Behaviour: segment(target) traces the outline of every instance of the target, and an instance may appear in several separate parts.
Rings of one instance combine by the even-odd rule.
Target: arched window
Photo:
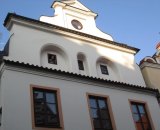
[[[86,57],[83,53],[78,53],[77,57],[77,61],[78,69],[80,74],[88,74],[88,69]]]
[[[109,64],[109,60],[106,59],[102,57],[101,59],[100,57],[97,61],[97,67],[98,75],[109,75],[109,67],[110,69]]]
[[[60,47],[56,45],[52,44],[48,44],[44,46],[43,46],[40,53],[41,59],[41,65],[45,67],[57,69],[63,70],[67,71],[65,70],[69,70],[68,58],[66,53],[65,53],[64,49],[63,49]]]
[[[117,69],[114,63],[110,60],[104,57],[99,57],[101,58],[98,58],[96,63],[97,73],[98,77],[106,79],[116,80],[120,79],[119,76],[118,70]]]

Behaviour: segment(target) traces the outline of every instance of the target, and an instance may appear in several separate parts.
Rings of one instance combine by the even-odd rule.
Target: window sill
[[[33,127],[34,130],[64,130],[64,128],[60,127],[56,128],[52,128],[40,127]]]

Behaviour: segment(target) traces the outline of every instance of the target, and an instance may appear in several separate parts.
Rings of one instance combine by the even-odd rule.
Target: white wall
[[[4,71],[2,80],[3,112],[3,122],[2,130],[32,130],[31,105],[30,88],[30,84],[51,87],[60,89],[61,100],[62,106],[62,111],[64,122],[64,126],[65,130],[92,130],[91,125],[89,113],[87,103],[86,93],[102,94],[103,95],[109,96],[117,130],[135,130],[135,128],[130,108],[128,99],[132,99],[147,102],[152,119],[154,124],[155,130],[159,130],[160,128],[159,122],[160,118],[160,110],[157,101],[157,99],[153,96],[146,94],[135,92],[119,90],[114,87],[115,89],[111,88],[107,85],[96,85],[92,82],[88,82],[74,79],[70,78],[67,78],[50,74],[40,73],[36,73],[33,76],[33,72],[28,70],[22,72],[18,71],[20,72],[13,71],[10,69]]]
[[[129,51],[128,53],[126,48],[125,51],[121,51],[117,49],[110,47],[106,47],[111,44],[85,38],[81,39],[77,38],[71,34],[69,36],[58,34],[52,31],[47,31],[46,29],[42,30],[36,28],[30,27],[29,26],[13,24],[11,31],[11,32],[15,34],[13,35],[10,41],[9,52],[9,56],[4,58],[7,59],[37,65],[59,69],[76,73],[79,73],[77,62],[77,54],[82,53],[84,54],[87,60],[88,68],[87,72],[89,76],[99,77],[102,78],[109,79],[117,81],[124,82],[131,84],[139,85],[141,86],[145,86],[145,84],[138,66],[135,62],[134,58],[134,54],[130,52]],[[59,48],[63,54],[62,55],[60,59],[62,62],[56,68],[55,66],[51,67],[51,65],[45,63],[41,63],[41,61],[44,62],[43,56],[41,55],[43,48],[47,46],[54,46],[55,48]],[[96,65],[97,61],[101,57],[105,58],[110,61],[113,65],[110,69],[109,72],[111,72],[109,76],[102,75],[98,75],[98,73]]]
[[[56,2],[53,6],[55,13],[53,17],[43,16],[40,17],[40,21],[63,27],[74,30],[89,34],[95,36],[96,36],[113,41],[113,38],[109,35],[99,30],[96,26],[95,18],[97,14],[96,14],[79,3],[79,1],[75,1],[70,3],[64,4],[67,1],[63,1],[63,4],[60,2]],[[78,20],[82,25],[84,27],[80,30],[78,30],[73,27],[71,23],[72,19],[73,21],[74,19]]]

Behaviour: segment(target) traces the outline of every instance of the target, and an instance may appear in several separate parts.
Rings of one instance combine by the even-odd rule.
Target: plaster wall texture
[[[115,88],[114,90],[111,86],[106,84],[98,84],[93,82],[78,80],[61,76],[57,76],[54,74],[40,73],[33,71],[33,72],[28,70],[18,69],[9,68],[4,71],[2,77],[2,94],[3,98],[2,105],[3,109],[2,110],[3,115],[2,118],[2,124],[8,124],[6,125],[2,125],[2,130],[32,130],[31,104],[30,87],[31,84],[49,87],[58,88],[60,89],[60,93],[62,106],[62,113],[64,121],[64,126],[65,130],[92,130],[90,118],[87,101],[86,93],[90,93],[104,95],[109,96],[113,113],[114,118],[117,130],[135,130],[135,128],[130,108],[129,99],[143,101],[147,103],[155,130],[159,130],[160,128],[159,122],[160,112],[156,97],[152,96],[152,95],[140,93],[141,92],[128,91]]]
[[[97,40],[95,40],[69,33],[64,34],[61,32],[57,32],[57,30],[50,30],[40,27],[26,23],[20,23],[14,22],[10,30],[11,34],[14,33],[10,40],[9,51],[9,56],[4,58],[7,59],[27,63],[47,67],[76,73],[80,73],[78,69],[77,58],[77,54],[82,53],[86,58],[86,63],[87,68],[86,73],[82,73],[85,75],[118,81],[136,85],[145,86],[145,84],[142,75],[138,66],[135,62],[134,57],[134,52],[117,46],[116,47],[107,43],[102,42]],[[47,59],[47,53],[53,53],[57,54],[58,65],[51,65],[46,63]],[[97,67],[101,61],[107,63],[109,70],[109,75],[102,75]]]

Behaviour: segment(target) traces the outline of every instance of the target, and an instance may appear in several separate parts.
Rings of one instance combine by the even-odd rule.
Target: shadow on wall
[[[66,52],[64,48],[55,44],[51,43],[47,43],[49,44],[45,44],[41,49],[40,54],[40,59],[41,57],[40,62],[41,66],[47,67],[50,68],[58,69],[59,71],[59,69],[67,71],[69,71],[69,60]],[[53,55],[57,57],[55,57],[56,63],[54,63],[48,64],[49,60],[48,62],[49,59],[48,58],[49,55]]]
[[[144,86],[143,82],[144,82],[139,68],[137,64],[135,63],[133,54],[128,54],[128,53],[116,50],[99,45],[97,45],[93,42],[92,41],[88,41],[85,39],[81,39],[71,38],[63,36],[58,36],[58,35],[53,38],[49,38],[47,40],[45,36],[42,37],[44,42],[44,39],[46,39],[47,43],[43,43],[44,46],[41,47],[40,54],[41,59],[40,60],[40,64],[45,67],[67,71],[72,72],[79,74],[86,75],[99,78],[108,79],[121,82],[125,82],[127,83],[140,85]],[[48,54],[52,54],[57,56],[57,65],[53,64],[48,64]],[[108,70],[108,74],[102,74],[101,70],[100,65],[106,65]],[[78,60],[82,61],[84,66],[84,70],[80,70]],[[52,33],[51,36],[52,37]]]

